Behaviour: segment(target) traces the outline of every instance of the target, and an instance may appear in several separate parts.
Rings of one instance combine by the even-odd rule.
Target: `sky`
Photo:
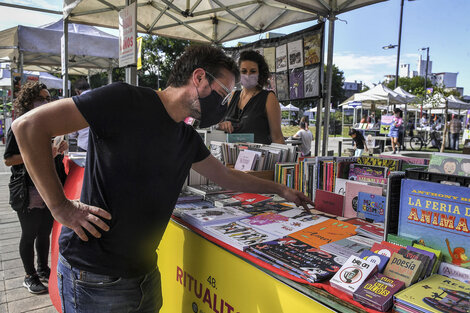
[[[464,87],[464,95],[470,95],[470,22],[468,16],[470,9],[470,0],[418,0],[412,1],[404,0],[403,25],[400,58],[400,64],[410,64],[412,70],[417,70],[417,61],[420,54],[425,58],[426,51],[419,51],[420,48],[429,47],[433,73],[446,72],[459,73],[457,77],[457,87]],[[383,50],[383,46],[398,43],[399,20],[400,14],[400,0],[390,0],[339,15],[335,23],[333,63],[337,65],[343,72],[347,82],[361,81],[370,87],[375,83],[383,81],[385,75],[395,74],[397,53],[397,49]],[[0,30],[20,25],[31,26],[40,26],[58,20],[61,16],[17,9],[0,6]],[[60,11],[62,7],[62,0],[0,0],[0,2],[11,3]],[[315,22],[308,22],[282,28],[274,31],[286,34],[317,24]],[[239,39],[244,42],[258,40],[260,35]],[[117,30],[102,29],[117,36]],[[324,35],[328,35],[328,26]],[[227,45],[234,45],[233,41]]]

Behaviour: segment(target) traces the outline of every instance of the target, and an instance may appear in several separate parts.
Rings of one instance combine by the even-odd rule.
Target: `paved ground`
[[[22,285],[24,277],[24,271],[19,254],[18,246],[21,233],[20,225],[16,214],[9,205],[8,200],[8,185],[10,174],[10,169],[0,162],[0,313],[34,312],[41,313],[57,312],[52,305],[48,294],[40,295],[31,295]],[[0,144],[0,155],[3,156],[5,146]]]

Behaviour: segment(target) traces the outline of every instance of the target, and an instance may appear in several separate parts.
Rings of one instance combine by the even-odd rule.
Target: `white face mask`
[[[252,75],[245,74],[241,74],[241,78],[240,82],[243,87],[249,89],[256,87],[258,84],[258,82],[259,74],[250,74]]]

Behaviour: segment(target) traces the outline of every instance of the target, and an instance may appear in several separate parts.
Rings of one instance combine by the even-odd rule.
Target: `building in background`
[[[353,94],[358,93],[362,91],[362,81],[359,82],[355,81],[353,82],[344,82],[343,84],[344,96],[346,99],[352,96]]]

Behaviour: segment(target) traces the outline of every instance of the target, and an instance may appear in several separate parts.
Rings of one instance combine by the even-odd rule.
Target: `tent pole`
[[[136,64],[132,64],[134,65],[128,65],[125,69],[125,82],[131,85],[137,85],[137,69]],[[136,7],[135,18],[133,22],[134,24],[134,29],[137,29],[137,5]],[[126,0],[126,6],[128,6],[134,2],[136,2],[136,0]],[[134,42],[134,46],[136,50],[137,49],[136,40],[136,38],[133,38]],[[137,55],[137,53],[134,54]]]
[[[112,79],[112,75],[113,69],[111,68],[107,70],[108,82],[108,84],[111,84],[113,82]]]
[[[324,104],[325,108],[324,125],[323,131],[322,154],[324,157],[327,153],[328,146],[329,124],[330,106],[331,98],[332,76],[333,51],[334,35],[334,26],[336,18],[333,12],[329,17],[328,43],[327,68],[327,89],[326,100]]]
[[[315,123],[316,127],[315,132],[315,156],[316,156],[320,155],[320,151],[321,133],[321,126],[322,122],[321,120],[322,108],[322,104],[323,98],[321,98],[317,100],[316,122]]]
[[[68,83],[68,18],[64,18],[63,21],[63,34],[61,38],[61,69],[62,73],[63,89],[63,97],[66,98],[70,96],[69,94]]]

